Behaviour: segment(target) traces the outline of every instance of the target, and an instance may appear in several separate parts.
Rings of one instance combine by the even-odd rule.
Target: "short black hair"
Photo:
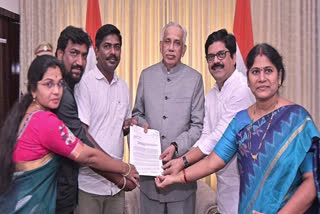
[[[66,48],[69,40],[70,40],[75,44],[81,44],[79,45],[85,44],[89,50],[90,47],[92,42],[91,41],[90,37],[82,28],[78,28],[73,26],[68,26],[62,31],[58,39],[58,42],[56,52],[56,57],[57,55],[57,51],[60,50],[65,51]]]
[[[120,46],[122,46],[122,37],[120,32],[118,28],[115,26],[111,24],[106,24],[99,28],[99,29],[96,34],[95,41],[96,47],[99,48],[105,36],[112,35],[112,34],[117,36],[120,42]]]
[[[236,47],[237,49],[236,43],[236,39],[234,35],[233,34],[229,34],[226,29],[221,29],[210,34],[207,39],[205,45],[205,51],[206,57],[208,54],[208,50],[209,46],[215,42],[220,41],[224,43],[226,47],[230,52],[231,59],[236,52]]]

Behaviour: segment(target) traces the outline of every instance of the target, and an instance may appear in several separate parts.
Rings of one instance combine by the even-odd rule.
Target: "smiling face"
[[[163,39],[160,43],[160,51],[163,57],[163,61],[168,70],[169,70],[178,64],[181,60],[181,59],[184,55],[186,50],[186,46],[183,42],[183,30],[176,26],[169,26],[164,33]]]
[[[68,84],[75,84],[79,82],[80,81],[84,71],[87,62],[88,48],[86,44],[79,44],[73,43],[70,39],[64,51],[59,49],[57,52],[57,58],[64,64],[66,72],[66,76],[65,77],[66,81],[72,81]]]
[[[114,73],[114,72],[118,65],[120,61],[121,55],[121,44],[119,38],[116,34],[111,34],[104,37],[100,45],[100,46],[95,49],[97,60],[97,64],[99,69],[104,73]]]
[[[32,95],[35,99],[37,104],[39,104],[42,108],[47,109],[55,109],[59,106],[63,91],[63,80],[61,71],[59,67],[55,66],[56,67],[49,67],[43,76],[43,78],[37,83],[37,87],[33,92],[32,90]]]
[[[248,84],[252,92],[258,101],[259,100],[265,100],[269,99],[278,94],[278,89],[281,82],[281,70],[279,73],[276,68],[266,56],[262,54],[258,54],[260,55],[257,55],[251,68],[248,72]]]
[[[224,43],[220,41],[216,41],[209,46],[208,51],[207,58],[208,60],[208,56],[212,56],[214,55],[216,56],[212,60],[208,61],[208,68],[211,74],[214,78],[215,79],[220,90],[221,90],[222,87],[224,83],[232,74],[235,69],[234,65],[235,65],[236,61],[236,57],[235,53],[232,59],[229,51],[226,47]],[[222,53],[222,52],[226,54],[223,54],[225,58],[219,60],[219,56],[220,54],[217,53]]]

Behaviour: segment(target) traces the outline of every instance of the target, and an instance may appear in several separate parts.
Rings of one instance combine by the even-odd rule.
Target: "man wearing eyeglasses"
[[[163,167],[166,169],[164,174],[175,174],[184,168],[200,160],[204,157],[212,152],[214,147],[221,137],[230,122],[237,112],[248,107],[255,102],[253,96],[247,85],[246,77],[236,69],[236,40],[234,35],[230,34],[224,29],[212,33],[208,37],[205,46],[206,57],[209,71],[216,82],[214,86],[208,93],[205,100],[205,110],[204,127],[200,139],[194,144],[192,149],[180,158],[169,162]],[[236,156],[225,168],[216,173],[217,177],[217,196],[218,212],[225,214],[237,214],[238,210],[239,194],[240,178],[238,170]]]

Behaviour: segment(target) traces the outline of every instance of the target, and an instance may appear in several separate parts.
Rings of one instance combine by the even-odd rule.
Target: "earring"
[[[36,102],[36,97],[34,95],[33,100],[33,102]]]

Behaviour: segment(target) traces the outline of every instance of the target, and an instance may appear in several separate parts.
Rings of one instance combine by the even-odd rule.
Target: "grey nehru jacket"
[[[204,94],[202,77],[200,73],[185,64],[179,63],[168,72],[164,64],[160,62],[142,71],[138,86],[135,104],[132,116],[137,119],[140,126],[148,124],[150,128],[160,131],[162,152],[169,147],[171,142],[177,142],[180,156],[187,152],[200,137],[203,125],[204,109]],[[140,185],[141,183],[141,191],[145,193],[150,199],[157,200],[161,202],[171,202],[184,200],[196,190],[196,183],[192,182],[185,184],[178,184],[172,185],[164,191],[157,190],[154,181],[154,177],[145,176],[141,176]]]

